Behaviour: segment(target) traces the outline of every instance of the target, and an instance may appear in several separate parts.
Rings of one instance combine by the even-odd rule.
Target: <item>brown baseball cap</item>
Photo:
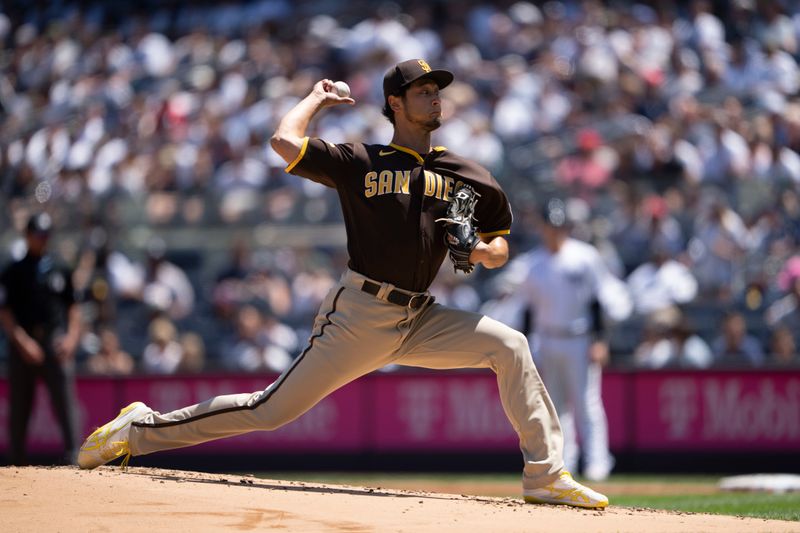
[[[384,97],[386,98],[390,95],[396,95],[405,87],[417,80],[425,78],[433,80],[438,86],[441,89],[449,85],[453,80],[454,76],[451,72],[439,69],[433,70],[424,59],[412,59],[399,63],[387,71],[384,77],[383,84]]]

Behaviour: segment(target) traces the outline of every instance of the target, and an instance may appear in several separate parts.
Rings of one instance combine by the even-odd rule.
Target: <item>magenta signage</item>
[[[494,376],[490,374],[437,374],[388,374],[374,376],[371,380],[374,403],[373,417],[374,431],[373,449],[381,451],[430,450],[457,450],[461,451],[484,450],[513,451],[518,449],[518,438],[507,419],[500,401]]]
[[[731,373],[720,372],[698,373],[683,372],[679,373],[645,373],[632,375],[635,384],[633,392],[635,401],[633,448],[641,450],[800,450],[800,374],[793,372],[767,372]]]
[[[602,392],[609,429],[609,442],[612,450],[618,450],[626,448],[630,438],[630,402],[629,393],[630,375],[616,372],[608,372],[604,374]]]
[[[517,452],[519,443],[499,400],[495,375],[488,372],[464,373],[421,373],[372,374],[343,387],[287,426],[273,432],[255,432],[186,449],[186,453],[202,453],[325,452],[468,451]],[[604,379],[604,398],[609,425],[612,450],[619,451],[788,451],[800,449],[800,372],[639,372],[607,372]],[[217,395],[257,391],[266,387],[276,376],[207,376],[141,377],[126,379],[80,379],[78,385],[81,436],[113,417],[121,406],[139,399],[163,412],[196,403]],[[36,395],[36,405],[29,429],[29,448],[32,453],[56,453],[60,448],[60,433],[49,408],[47,393],[40,385]],[[8,448],[8,402],[7,383],[0,379],[0,454]]]

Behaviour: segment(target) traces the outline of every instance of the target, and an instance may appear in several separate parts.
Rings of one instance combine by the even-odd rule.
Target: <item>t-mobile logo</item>
[[[697,385],[695,381],[688,379],[667,379],[661,386],[659,392],[659,411],[660,417],[667,425],[667,437],[671,440],[685,440],[689,435],[694,421],[698,414],[697,409]]]

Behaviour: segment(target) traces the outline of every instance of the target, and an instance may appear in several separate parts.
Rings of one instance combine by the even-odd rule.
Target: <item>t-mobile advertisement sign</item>
[[[338,390],[291,423],[273,432],[254,432],[185,449],[185,453],[344,452],[451,451],[517,452],[518,440],[499,397],[495,376],[487,372],[420,373],[371,374]],[[689,372],[606,372],[603,388],[612,450],[665,451],[788,451],[800,449],[800,372],[695,373]],[[122,406],[139,399],[163,413],[207,400],[216,395],[258,392],[267,387],[276,376],[219,376],[110,379],[86,378],[78,381],[78,414],[80,439],[113,417]],[[50,409],[47,392],[40,384],[35,396],[35,405],[28,429],[28,450],[33,453],[58,453],[61,446],[61,431]],[[9,441],[8,383],[0,379],[0,453],[7,452]]]
[[[651,373],[634,375],[635,412],[632,448],[644,450],[796,450],[800,449],[800,374],[777,372],[719,373]]]
[[[372,446],[379,451],[432,450],[518,450],[518,438],[506,416],[499,398],[496,382],[492,375],[479,374],[431,375],[398,375],[379,375],[372,378],[374,406],[371,416],[374,430]]]

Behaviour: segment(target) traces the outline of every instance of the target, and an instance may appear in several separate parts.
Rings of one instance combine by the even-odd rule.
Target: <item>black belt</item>
[[[405,307],[408,307],[415,310],[434,300],[433,296],[424,293],[414,294],[410,294],[397,290],[392,290],[386,294],[385,298],[388,302]],[[381,288],[381,284],[375,283],[366,279],[362,285],[361,290],[374,296],[377,296]]]

